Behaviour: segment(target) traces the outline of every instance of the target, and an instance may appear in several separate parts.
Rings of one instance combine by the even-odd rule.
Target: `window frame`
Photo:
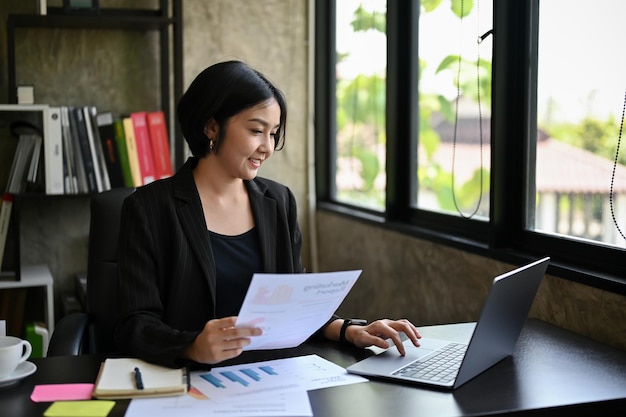
[[[334,29],[336,0],[315,1],[315,147],[316,165],[315,170],[317,209],[338,213],[396,231],[510,263],[521,263],[544,256],[551,256],[550,274],[605,290],[626,295],[626,250],[527,230],[526,219],[529,208],[528,187],[534,187],[534,167],[525,161],[534,161],[536,138],[536,95],[539,0],[521,0],[493,1],[493,37],[491,137],[490,217],[488,222],[422,210],[412,206],[417,184],[410,179],[417,171],[416,160],[418,124],[417,79],[418,59],[417,48],[418,36],[419,0],[389,1],[387,5],[387,44],[386,173],[387,179],[385,212],[380,212],[337,201],[331,197],[337,194],[332,174],[335,170],[335,110],[336,106],[335,73],[336,62]]]

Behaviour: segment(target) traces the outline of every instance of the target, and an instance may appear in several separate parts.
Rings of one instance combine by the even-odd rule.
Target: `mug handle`
[[[21,357],[18,363],[22,363],[26,361],[30,356],[32,352],[32,346],[29,341],[23,339],[21,343],[24,349],[24,352]]]

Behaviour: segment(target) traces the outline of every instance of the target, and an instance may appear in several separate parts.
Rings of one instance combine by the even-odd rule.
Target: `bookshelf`
[[[169,133],[172,161],[175,169],[184,163],[184,141],[174,118],[175,102],[182,94],[182,0],[157,0],[151,3],[142,2],[137,6],[133,3],[128,7],[150,7],[155,8],[102,8],[98,14],[64,14],[62,7],[48,7],[46,15],[28,14],[8,14],[6,20],[7,85],[8,96],[5,103],[17,105],[17,85],[34,85],[35,102],[52,106],[73,105],[74,101],[90,102],[94,97],[99,99],[98,110],[111,110],[125,113],[132,109],[143,110],[142,103],[147,103],[164,112]],[[1,269],[4,276],[13,273],[13,278],[3,277],[0,281],[0,288],[31,288],[29,277],[33,264],[43,264],[50,276],[50,286],[45,285],[47,302],[45,318],[50,330],[54,327],[54,298],[60,299],[60,294],[53,294],[52,277],[57,291],[64,289],[64,281],[71,280],[79,270],[86,270],[86,258],[82,252],[89,238],[83,220],[88,217],[89,195],[46,195],[45,191],[37,190],[15,196],[11,219],[10,241],[12,252],[6,254],[14,270]],[[89,46],[97,56],[94,60],[127,54],[123,47],[117,50],[115,45],[132,36],[133,45],[140,49],[144,46],[151,58],[144,67],[120,68],[120,74],[126,70],[132,79],[124,85],[107,82],[106,74],[101,78],[80,76],[94,73],[94,66],[75,65],[72,55],[61,55],[66,62],[60,76],[50,81],[50,60],[33,61],[29,54],[38,47],[36,38],[53,38],[55,45],[64,43],[66,50],[74,47],[74,39],[86,34],[98,33],[92,39],[105,38],[107,48],[104,53],[97,41]],[[34,235],[59,236],[59,232],[72,238],[71,244],[82,249],[59,253],[49,249],[56,243],[40,238],[23,243]],[[129,89],[129,83],[132,91],[126,95],[105,93],[117,87]],[[73,222],[72,230],[58,231],[58,225]],[[60,213],[61,208],[67,206],[79,208],[76,212]],[[142,78],[156,81],[150,85],[133,82]],[[40,233],[33,224],[43,225],[47,229]],[[49,52],[49,58],[56,61],[56,53]],[[58,245],[69,243],[60,238]],[[134,96],[146,96],[134,102]],[[4,191],[5,184],[0,183],[0,191]],[[5,163],[8,158],[4,155],[1,163]],[[25,54],[24,44],[29,45]],[[98,85],[92,84],[95,78]]]
[[[48,7],[48,15],[9,14],[7,18],[7,45],[8,103],[13,104],[17,103],[16,48],[16,30],[37,28],[54,29],[85,29],[147,31],[157,31],[159,35],[159,52],[161,108],[164,112],[169,126],[174,167],[182,166],[184,155],[184,144],[180,130],[174,120],[174,101],[182,95],[182,0],[159,0],[159,9],[101,9],[98,15],[73,15],[63,14],[63,8]]]

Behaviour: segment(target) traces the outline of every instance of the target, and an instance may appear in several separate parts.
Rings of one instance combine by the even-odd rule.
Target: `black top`
[[[240,309],[254,273],[262,270],[262,264],[259,241],[257,232],[254,228],[240,235],[232,236],[222,235],[209,230],[209,236],[213,250],[213,255],[216,262],[216,314],[218,318],[238,315]]]

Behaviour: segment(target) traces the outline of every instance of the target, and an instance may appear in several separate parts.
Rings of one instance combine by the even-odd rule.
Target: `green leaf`
[[[424,131],[420,132],[420,143],[423,147],[425,151],[428,160],[432,159],[432,158],[439,146],[441,140],[437,132],[431,128]]]
[[[386,14],[381,12],[368,12],[360,5],[354,13],[354,18],[351,24],[355,32],[371,30],[376,30],[382,33],[386,33]]]
[[[422,0],[420,3],[425,12],[431,12],[437,8],[441,4],[442,0]]]
[[[469,15],[473,7],[473,0],[451,0],[451,10],[457,17],[461,18],[465,17]]]
[[[384,79],[376,75],[359,75],[355,79],[348,82],[337,85],[337,108],[343,112],[351,120],[355,122],[365,123],[372,123],[379,126],[384,126],[385,104],[385,83]]]
[[[444,70],[452,68],[455,69],[458,64],[459,59],[459,55],[447,55],[441,62],[437,68],[436,73],[436,74]]]
[[[361,177],[364,181],[363,190],[367,191],[372,189],[374,185],[374,182],[380,170],[380,165],[377,156],[372,152],[362,147],[356,147],[353,152],[354,156],[355,156],[360,160],[362,169],[360,173]]]
[[[449,101],[446,97],[442,95],[438,95],[437,98],[439,102],[439,108],[441,113],[445,119],[451,122],[455,119],[455,110],[451,101]]]

